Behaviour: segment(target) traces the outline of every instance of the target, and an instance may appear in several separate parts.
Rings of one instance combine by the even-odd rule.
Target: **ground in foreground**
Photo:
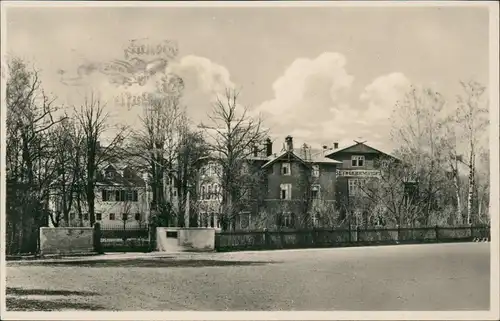
[[[385,310],[489,310],[490,253],[488,243],[457,243],[448,244],[415,245],[311,250],[223,253],[161,257],[114,259],[64,260],[48,262],[37,261],[20,263],[10,262],[7,267],[7,309],[13,311],[106,310],[110,311],[167,310],[350,310],[358,311]]]

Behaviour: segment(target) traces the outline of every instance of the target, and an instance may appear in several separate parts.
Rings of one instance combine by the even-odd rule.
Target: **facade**
[[[348,209],[359,210],[355,207],[363,197],[363,188],[366,184],[368,180],[380,177],[380,160],[383,158],[395,158],[381,151],[367,145],[363,142],[356,142],[355,144],[342,149],[335,148],[327,153],[326,157],[337,160],[341,163],[337,166],[336,177],[335,183],[337,192],[336,199],[339,212],[339,220],[345,220]]]
[[[282,151],[273,154],[272,143],[268,138],[262,153],[256,150],[246,161],[247,170],[253,173],[254,187],[246,196],[248,200],[245,207],[233,221],[230,229],[237,230],[269,228],[296,228],[318,226],[333,226],[346,217],[342,207],[346,200],[353,199],[358,192],[360,184],[367,178],[378,177],[377,159],[382,156],[390,156],[363,143],[358,143],[340,150],[335,142],[333,149],[323,145],[323,149],[315,150],[305,145],[300,148],[294,148],[292,136],[287,136]],[[213,156],[200,160],[197,184],[198,197],[196,201],[197,219],[196,226],[221,228],[221,185],[217,157]],[[246,184],[248,179],[243,179],[241,184]]]
[[[150,192],[148,190],[145,177],[140,173],[127,166],[120,166],[116,164],[106,164],[96,175],[97,180],[95,190],[95,212],[96,222],[100,222],[104,226],[120,226],[135,227],[146,226],[148,220]],[[67,222],[63,218],[59,224],[61,226],[90,226],[90,220],[87,207],[84,202],[80,202],[83,214],[78,216],[78,205],[75,198],[72,205]],[[49,210],[56,214],[61,211],[61,198],[56,196],[52,196],[49,203]]]
[[[103,176],[96,185],[96,198],[95,205],[96,220],[104,226],[110,225],[115,226],[119,225],[132,226],[147,226],[149,213],[149,206],[150,192],[146,185],[147,180],[142,174],[134,171],[128,167],[120,167],[110,164],[102,170]]]
[[[138,228],[147,226],[150,214],[150,207],[152,199],[152,192],[151,187],[148,182],[147,174],[136,169],[132,166],[109,163],[103,166],[97,174],[97,180],[95,190],[95,210],[96,222],[100,222],[104,226],[122,226],[134,228]],[[76,199],[73,202],[68,218],[68,223],[63,218],[59,223],[60,226],[90,226],[89,214],[84,202],[80,202],[83,214],[78,216],[78,205]],[[166,200],[170,201],[174,208],[178,208],[177,190],[175,184],[175,177],[171,176],[165,177],[164,184],[164,193]],[[57,212],[61,212],[62,205],[60,197],[55,196],[51,196],[49,203],[49,210],[57,216]],[[49,226],[53,224],[49,219]]]

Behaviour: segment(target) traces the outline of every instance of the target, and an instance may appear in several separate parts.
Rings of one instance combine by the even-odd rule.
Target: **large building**
[[[115,225],[138,226],[147,224],[149,212],[149,204],[150,192],[147,187],[145,177],[128,166],[122,166],[115,164],[104,164],[100,169],[96,175],[97,180],[95,190],[95,217],[96,221],[104,225]],[[69,214],[66,221],[62,213],[62,198],[56,194],[51,197],[49,204],[49,209],[53,212],[52,216],[60,218],[58,226],[90,226],[90,220],[84,196],[81,197],[80,204],[78,204],[77,195],[74,196]]]
[[[282,149],[278,152],[273,151],[273,142],[268,138],[261,148],[255,148],[244,160],[241,175],[238,182],[239,192],[236,196],[239,207],[236,215],[228,220],[221,207],[222,193],[220,159],[216,154],[199,159],[196,183],[196,194],[191,196],[188,209],[190,218],[184,217],[184,221],[190,226],[210,227],[237,230],[272,228],[286,228],[330,227],[339,225],[346,220],[348,210],[360,196],[359,192],[367,178],[378,177],[380,170],[377,165],[377,158],[391,156],[362,142],[341,148],[335,142],[332,147],[325,146],[321,149],[313,149],[306,145],[295,147],[292,136],[286,136]],[[95,193],[95,208],[96,220],[104,226],[146,226],[149,222],[153,194],[144,168],[132,162],[125,163],[119,162],[104,164],[97,174]],[[88,212],[83,204],[84,209],[79,211],[74,203],[67,222],[63,219],[58,223],[62,226],[90,226]],[[163,184],[164,196],[174,207],[179,208],[177,191],[174,177],[165,177]],[[49,207],[53,213],[61,213],[61,198],[52,196]],[[186,213],[179,213],[179,220]]]
[[[378,177],[380,173],[377,160],[381,157],[392,157],[385,153],[369,146],[363,142],[357,142],[353,145],[340,149],[336,142],[333,147],[324,146],[320,149],[316,150],[304,145],[299,148],[294,148],[292,136],[287,136],[282,151],[274,154],[271,140],[267,139],[262,153],[257,150],[246,159],[247,170],[253,174],[241,180],[242,187],[251,184],[249,191],[239,199],[239,204],[244,197],[248,200],[231,223],[230,229],[254,229],[279,227],[284,228],[295,228],[317,226],[333,226],[346,218],[345,202],[356,199],[364,181],[368,178]],[[221,228],[221,192],[220,170],[216,156],[202,158],[199,163],[200,168],[197,185],[199,195],[196,208],[198,219],[197,226]]]
[[[100,222],[102,226],[116,227],[120,226],[131,227],[144,227],[148,225],[151,212],[151,204],[153,197],[151,187],[148,178],[147,171],[140,170],[132,160],[102,164],[96,174],[94,209],[96,222]],[[90,226],[90,219],[83,191],[80,191],[81,199],[79,203],[75,194],[73,197],[70,211],[65,220],[63,213],[63,200],[60,193],[52,193],[49,202],[49,209],[52,213],[52,217],[57,219],[57,226]],[[172,175],[166,175],[163,181],[164,195],[165,199],[177,209],[178,205],[177,195]],[[53,227],[54,221],[49,219],[49,225]]]

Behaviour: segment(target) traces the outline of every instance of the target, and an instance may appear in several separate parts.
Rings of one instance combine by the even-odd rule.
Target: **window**
[[[219,186],[216,184],[214,184],[214,195],[215,199],[218,199],[219,197]]]
[[[365,158],[364,156],[355,155],[351,157],[352,167],[362,167],[364,166],[364,162]]]
[[[208,193],[207,198],[210,199],[213,197],[212,192],[212,185],[208,185]]]
[[[281,169],[282,175],[287,175],[287,176],[291,175],[291,170],[290,163],[282,163],[282,165]]]
[[[126,200],[129,201],[133,201],[134,195],[133,196],[133,191],[129,191],[131,190],[127,191],[126,192]]]
[[[216,171],[215,170],[215,164],[210,163],[206,165],[205,165],[202,170],[202,175],[205,175],[210,177],[215,175]]]
[[[244,229],[248,229],[250,226],[251,218],[251,214],[248,212],[241,212],[239,216],[239,218],[240,228],[244,230]]]
[[[201,198],[202,200],[205,199],[205,190],[206,192],[205,187],[203,184],[201,187]]]
[[[108,190],[104,190],[103,188],[102,193],[102,201],[107,202],[119,200],[119,196],[117,199],[115,193],[115,192]]]
[[[311,190],[311,199],[319,199],[320,197],[320,185],[312,185]]]
[[[141,221],[141,213],[136,213],[135,216],[135,220],[137,221]]]
[[[116,220],[115,213],[110,213],[109,216],[109,220]]]
[[[218,199],[218,186],[217,184],[213,184],[213,192],[212,196],[213,194],[213,199]]]
[[[312,177],[319,177],[320,172],[319,167],[319,165],[313,165],[312,168]]]
[[[294,216],[293,213],[287,212],[283,213],[282,212],[282,216],[281,225],[283,227],[289,227],[289,228],[293,227],[293,220]]]
[[[281,184],[280,187],[280,199],[285,200],[290,200],[291,198],[292,185],[290,184]]]
[[[177,189],[173,189],[173,196],[176,197],[177,195]]]
[[[352,196],[359,195],[363,193],[363,188],[365,185],[365,180],[363,179],[349,179],[348,182],[348,187],[349,195]]]
[[[86,221],[90,220],[89,219],[89,214],[88,213],[84,213],[83,215],[83,219]]]
[[[100,213],[96,213],[96,221],[101,221],[102,219],[102,214]]]
[[[113,172],[111,171],[106,171],[105,173],[105,177],[108,178],[113,178]]]
[[[248,174],[250,171],[248,163],[243,163],[241,169],[241,173],[244,174]]]
[[[124,201],[128,200],[126,198],[127,194],[126,196],[126,191],[124,190],[116,190],[115,193],[115,201]]]
[[[123,221],[127,221],[128,219],[128,213],[123,213],[122,215],[122,219]]]
[[[312,224],[314,227],[318,227],[320,225],[321,217],[319,212],[315,212],[314,214],[313,212],[311,219],[312,217]]]

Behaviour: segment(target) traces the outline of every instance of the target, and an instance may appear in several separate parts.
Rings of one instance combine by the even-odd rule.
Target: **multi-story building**
[[[284,227],[302,227],[314,225],[320,225],[321,221],[318,215],[320,207],[334,209],[336,200],[335,185],[336,167],[341,162],[325,157],[324,151],[313,150],[305,145],[299,149],[295,149],[293,145],[293,139],[290,135],[285,138],[285,147],[279,154],[271,155],[269,160],[261,166],[266,178],[265,214],[272,217],[266,217],[268,225],[274,220],[276,225]]]
[[[122,162],[108,163],[102,165],[96,174],[95,197],[94,209],[96,222],[100,222],[104,226],[146,227],[149,222],[151,204],[153,197],[147,172],[140,170],[135,162],[131,161],[127,163]],[[53,212],[55,217],[61,217],[60,226],[90,226],[90,220],[84,196],[80,196],[81,200],[78,205],[76,194],[73,200],[67,223],[60,213],[62,212],[61,196],[53,195],[49,202],[49,210]],[[171,203],[174,209],[178,208],[177,192],[174,175],[170,173],[163,178],[164,199]],[[82,207],[79,212],[78,206]],[[83,195],[83,191],[79,192]]]
[[[357,143],[339,150],[337,142],[331,149],[326,146],[318,150],[312,149],[306,145],[301,148],[294,148],[292,136],[286,136],[284,147],[279,153],[273,153],[272,142],[268,139],[262,154],[256,149],[254,153],[246,159],[248,170],[252,173],[254,186],[246,196],[248,200],[245,207],[233,221],[232,229],[247,229],[277,226],[284,228],[316,226],[326,225],[330,226],[343,219],[345,215],[340,206],[346,198],[354,197],[364,179],[377,176],[379,172],[376,159],[382,156],[390,156],[363,143]],[[221,185],[217,157],[213,156],[199,160],[200,172],[197,183],[198,193],[198,225],[220,228],[221,204]],[[248,178],[242,184],[248,184]]]
[[[381,172],[381,158],[397,160],[394,157],[367,145],[363,142],[356,142],[352,145],[341,149],[338,148],[338,144],[334,144],[334,148],[326,153],[326,157],[337,160],[341,163],[337,167],[336,175],[337,207],[339,211],[339,220],[345,219],[348,210],[360,211],[360,209],[356,208],[359,202],[365,196],[364,189],[368,179],[380,178]]]
[[[129,166],[108,163],[102,166],[96,175],[95,198],[95,217],[96,221],[104,225],[115,225],[138,226],[147,224],[149,212],[149,203],[150,193],[148,190],[145,177],[140,173],[134,170]],[[81,200],[79,205],[75,194],[72,204],[67,223],[62,219],[59,225],[68,226],[90,226],[90,220],[84,196]],[[61,197],[53,196],[49,204],[50,210],[57,214],[62,211],[61,202]],[[78,216],[79,210],[80,206],[82,214]]]

